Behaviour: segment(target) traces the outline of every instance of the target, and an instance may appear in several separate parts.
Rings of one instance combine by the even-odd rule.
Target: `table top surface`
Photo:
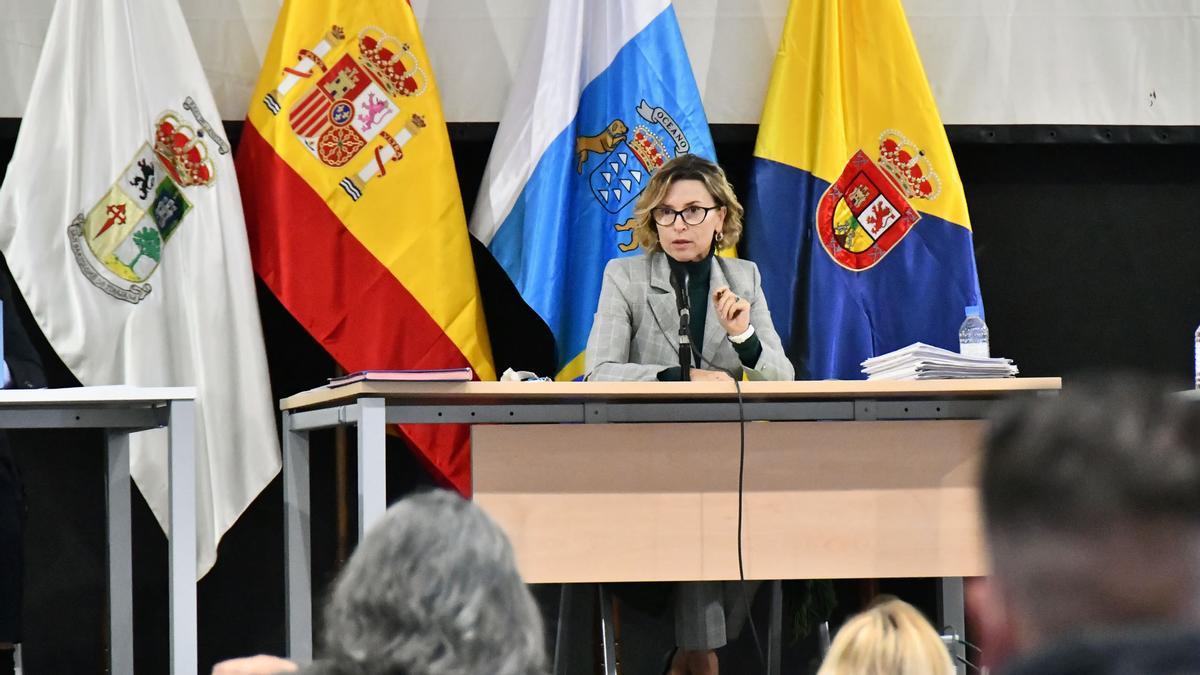
[[[77,387],[49,389],[14,389],[0,390],[0,406],[77,405],[144,405],[185,400],[194,400],[197,396],[196,387],[139,387],[124,385],[105,386]]]
[[[334,387],[321,386],[280,400],[280,409],[286,411],[351,403],[359,398],[382,398],[421,404],[474,404],[524,402],[588,402],[642,400],[736,400],[737,390],[731,382],[386,382],[372,381]],[[996,398],[1015,393],[1060,390],[1062,385],[1061,377],[958,380],[892,381],[882,380],[852,380],[740,382],[743,399],[761,401],[874,398]]]

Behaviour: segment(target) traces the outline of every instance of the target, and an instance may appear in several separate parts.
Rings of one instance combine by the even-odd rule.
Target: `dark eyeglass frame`
[[[690,227],[697,226],[703,223],[711,211],[722,208],[722,205],[715,205],[707,207],[696,205],[691,205],[682,210],[677,210],[661,205],[651,209],[651,214],[652,218],[657,225],[661,227],[673,227],[677,219],[682,220],[684,224]],[[691,222],[682,214],[692,209],[701,209],[703,213],[699,220]],[[660,213],[665,216],[666,212],[670,212],[671,216],[670,220],[666,222],[662,222],[659,217]]]

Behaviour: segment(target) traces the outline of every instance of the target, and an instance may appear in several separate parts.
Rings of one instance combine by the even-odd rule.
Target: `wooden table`
[[[961,577],[987,574],[974,477],[984,416],[995,400],[1018,395],[1053,395],[1062,386],[1059,378],[1022,378],[1002,380],[751,382],[734,383],[585,383],[579,382],[361,383],[333,389],[322,387],[283,399],[283,410],[289,654],[303,660],[311,655],[311,587],[308,522],[308,430],[344,424],[358,424],[359,536],[385,511],[384,430],[391,423],[473,423],[473,497],[511,537],[523,577],[530,583],[737,579],[738,476],[742,419],[746,420],[742,551],[746,579],[898,577],[944,577],[945,622],[962,628]]]
[[[109,673],[134,673],[129,434],[139,431],[164,427],[168,430],[169,550],[169,604],[170,672],[176,675],[194,675],[198,669],[196,596],[196,539],[195,528],[196,472],[194,403],[197,391],[192,387],[156,387],[102,386],[56,389],[0,390],[0,429],[97,428],[106,431],[107,469],[108,577],[110,638]]]

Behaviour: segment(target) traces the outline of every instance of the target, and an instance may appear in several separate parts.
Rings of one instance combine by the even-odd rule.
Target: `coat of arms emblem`
[[[296,137],[315,158],[329,168],[340,168],[355,162],[370,145],[365,166],[338,183],[352,200],[359,200],[367,182],[377,175],[385,175],[385,161],[400,161],[403,155],[402,146],[425,126],[424,118],[415,114],[405,117],[402,113],[402,100],[422,95],[428,88],[428,77],[408,44],[376,27],[363,28],[352,45],[347,43],[343,27],[335,26],[311,49],[300,49],[295,67],[285,68],[280,84],[262,100],[274,116],[282,111],[280,101],[300,83],[311,82],[287,111],[288,122]]]
[[[591,165],[588,175],[588,185],[594,198],[609,213],[616,215],[633,205],[653,174],[675,155],[690,152],[690,144],[682,128],[665,108],[652,106],[643,99],[635,110],[643,122],[637,122],[631,131],[626,122],[619,118],[614,119],[600,132],[591,136],[578,136],[575,141],[576,171],[581,174],[597,155],[600,161]],[[634,218],[630,217],[612,226],[618,232],[631,232],[635,226]],[[636,249],[638,243],[631,241],[616,244],[621,253]],[[674,151],[668,150],[664,135],[673,141]]]
[[[940,181],[929,161],[920,150],[899,132],[887,131],[880,135],[878,165],[859,149],[850,160],[838,180],[826,190],[818,204],[815,223],[818,237],[827,252],[837,264],[854,271],[862,271],[872,267],[900,242],[921,217],[910,204],[911,199],[935,200],[940,192]]]
[[[93,285],[115,298],[136,304],[152,292],[148,280],[160,264],[166,245],[193,207],[183,190],[195,186],[210,186],[215,179],[215,168],[203,136],[171,110],[160,115],[154,126],[152,142],[142,144],[119,177],[88,212],[77,216],[68,228],[70,246],[80,270]],[[194,105],[189,98],[184,105],[195,114]],[[198,117],[204,129],[211,128]],[[221,151],[228,151],[221,141]]]
[[[651,175],[673,157],[661,137],[647,124],[637,123],[631,133],[625,122],[617,118],[596,136],[581,136],[576,139],[577,172],[581,173],[591,153],[602,157],[589,174],[589,184],[595,198],[608,212],[616,214],[632,204],[643,190]],[[676,154],[689,152],[689,143],[681,128],[664,108],[650,106],[644,99],[636,110],[638,114],[646,123],[660,125],[673,140]]]

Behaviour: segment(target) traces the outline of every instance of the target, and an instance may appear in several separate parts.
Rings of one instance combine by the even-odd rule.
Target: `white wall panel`
[[[903,0],[945,123],[952,124],[1200,125],[1200,0]],[[412,0],[441,86],[448,119],[457,122],[498,120],[532,19],[548,0]],[[710,121],[717,123],[757,123],[788,0],[674,0],[682,29]],[[224,119],[242,119],[281,0],[180,0]],[[0,0],[0,117],[22,117],[32,79],[54,0]]]

